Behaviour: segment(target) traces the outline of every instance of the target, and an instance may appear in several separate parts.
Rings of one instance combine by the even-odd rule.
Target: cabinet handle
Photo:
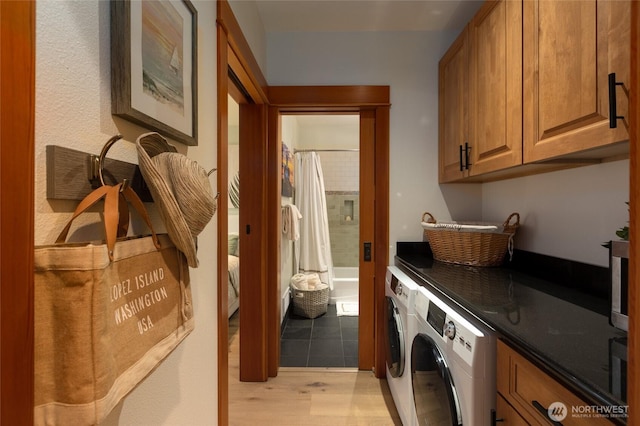
[[[554,421],[549,418],[548,409],[544,408],[538,401],[534,400],[533,399],[532,404],[547,420],[548,420],[555,426],[562,426],[562,423],[555,421]]]
[[[495,409],[491,409],[491,426],[496,426],[498,422],[504,422],[504,419],[502,418],[498,419],[497,416],[496,410]]]
[[[468,170],[470,165],[471,165],[469,162],[469,152],[471,148],[469,146],[468,142],[465,142],[465,150],[464,148],[465,154],[465,169]]]
[[[470,165],[469,160],[469,152],[471,148],[469,146],[468,142],[465,142],[464,149],[462,145],[459,145],[460,152],[459,153],[459,157],[460,171],[468,170]],[[463,151],[464,153],[464,162],[463,159]]]
[[[616,86],[620,85],[621,86],[625,85],[621,82],[616,82],[616,74],[611,72],[608,76],[609,92],[609,114],[610,128],[617,128],[617,119],[624,119],[624,116],[617,116],[617,105]]]

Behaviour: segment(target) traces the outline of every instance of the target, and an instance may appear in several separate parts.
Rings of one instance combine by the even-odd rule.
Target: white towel
[[[284,206],[282,213],[282,219],[283,227],[282,231],[285,236],[288,240],[294,241],[298,240],[300,236],[299,231],[299,220],[303,218],[296,206],[290,204]]]
[[[296,274],[291,277],[290,282],[292,286],[296,289],[301,290],[308,290],[308,283],[307,276],[303,274]]]
[[[308,288],[311,290],[316,289],[322,284],[319,276],[317,273],[313,273],[307,275]]]

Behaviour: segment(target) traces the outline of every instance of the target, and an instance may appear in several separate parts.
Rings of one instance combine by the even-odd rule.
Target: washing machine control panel
[[[474,352],[476,349],[476,344],[477,336],[469,329],[459,324],[455,327],[456,321],[452,320],[448,321],[454,326],[457,332],[451,340],[454,352],[460,356],[470,366],[474,358]]]
[[[456,327],[453,321],[449,321],[445,323],[443,331],[444,336],[445,336],[452,340],[455,338],[456,334]]]
[[[478,352],[477,346],[484,335],[481,331],[463,317],[440,299],[424,288],[421,288],[415,296],[415,313],[423,321],[430,325],[444,345],[454,352],[466,364],[470,366],[473,363],[475,354]]]
[[[408,305],[408,300],[410,292],[400,280],[394,275],[392,275],[391,284],[391,289],[397,297],[405,306]]]
[[[391,266],[387,268],[386,284],[388,288],[395,294],[397,301],[406,307],[413,306],[414,300],[414,294],[419,286],[396,267]]]

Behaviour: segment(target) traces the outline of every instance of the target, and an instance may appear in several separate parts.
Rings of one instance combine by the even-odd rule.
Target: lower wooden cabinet
[[[507,401],[498,393],[496,401],[496,424],[498,423],[504,426],[527,426],[529,425]]]
[[[498,341],[497,356],[497,418],[509,419],[507,424],[520,425],[524,424],[539,425],[560,424],[565,426],[572,425],[612,425],[608,419],[600,417],[579,417],[571,412],[574,407],[587,407],[591,405],[566,388],[502,341]]]

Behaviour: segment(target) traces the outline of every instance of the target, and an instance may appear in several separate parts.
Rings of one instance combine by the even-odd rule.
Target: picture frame
[[[194,146],[198,145],[197,130],[198,119],[197,96],[197,11],[189,0],[142,1],[134,0],[111,0],[111,76],[112,114],[157,132],[164,136],[185,144]]]
[[[294,161],[293,152],[289,149],[285,143],[282,143],[282,153],[281,176],[282,180],[281,189],[281,196],[286,197],[293,197],[294,189]]]

